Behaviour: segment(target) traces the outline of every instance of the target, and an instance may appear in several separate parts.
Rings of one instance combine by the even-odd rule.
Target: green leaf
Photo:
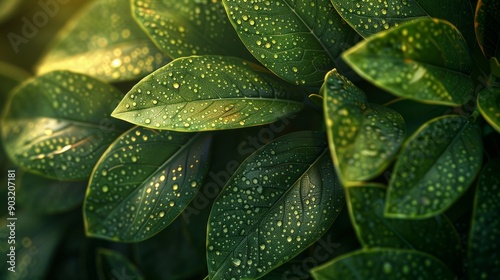
[[[59,242],[62,238],[69,221],[67,216],[60,216],[45,218],[18,211],[16,215],[17,220],[13,221],[8,221],[4,217],[0,223],[0,238],[3,242],[0,243],[0,253],[4,259],[0,265],[0,279],[9,280],[22,280],[45,279],[48,271],[49,270]],[[12,235],[10,225],[16,239],[8,238]],[[7,269],[13,266],[14,272]],[[15,240],[15,243],[9,242],[9,240]],[[7,263],[13,259],[14,263]],[[14,253],[10,250],[14,247]],[[7,254],[14,255],[13,258]]]
[[[156,234],[170,224],[183,210],[197,193],[207,171],[208,151],[211,142],[208,134],[189,134],[166,131],[157,131],[140,127],[135,127],[122,135],[108,148],[97,164],[92,174],[84,205],[84,212],[87,235],[116,241],[131,242],[144,240]]]
[[[431,0],[409,0],[405,1],[393,0],[382,1],[374,0],[359,1],[351,0],[330,0],[341,16],[362,36],[366,37],[399,25],[406,21],[412,20],[422,17],[432,17],[442,19],[449,21],[459,29],[465,36],[471,48],[474,44],[473,13],[470,1],[466,0],[443,0],[439,1]]]
[[[490,125],[495,128],[500,133],[500,89],[496,88],[486,88],[479,92],[477,103],[478,103],[478,107],[482,115]]]
[[[222,0],[229,18],[236,31],[245,45],[260,62],[274,73],[288,82],[304,85],[321,85],[325,74],[330,70],[335,67],[334,62],[341,52],[357,42],[356,34],[349,26],[337,13],[329,0],[321,0],[312,2],[281,0],[274,1],[260,0],[249,1],[231,0]]]
[[[405,135],[405,123],[400,114],[390,109],[374,104],[368,104],[366,96],[362,91],[335,70],[333,70],[327,74],[322,90],[324,98],[324,110],[331,154],[341,181],[345,187],[351,182],[369,180],[379,175],[390,163],[395,156],[403,142]]]
[[[49,179],[28,173],[25,173],[20,176],[20,185],[18,185],[18,194],[19,204],[25,209],[29,210],[30,212],[42,214],[54,214],[68,211],[73,209],[82,204],[87,186],[87,182],[63,182]]]
[[[493,57],[500,58],[500,3],[496,0],[479,0],[477,3],[474,23],[476,38],[479,45],[486,58],[489,59]]]
[[[457,278],[442,262],[427,254],[413,250],[390,249],[378,248],[380,249],[365,250],[357,251],[347,254],[328,263],[312,270],[314,280],[331,280],[336,279],[363,280],[367,279],[378,280],[423,279],[448,279],[452,280]]]
[[[348,209],[353,224],[358,238],[365,248],[385,247],[390,248],[413,249],[428,253],[436,257],[444,262],[451,268],[459,268],[462,260],[461,255],[461,247],[459,237],[450,221],[443,215],[439,215],[428,219],[418,220],[393,219],[384,217],[384,211],[386,191],[385,186],[373,183],[368,183],[363,185],[347,188],[346,192]]]
[[[25,0],[0,0],[0,24],[4,22],[14,15],[19,6],[25,2]]]
[[[111,116],[145,127],[181,131],[202,131],[239,128],[264,124],[273,122],[286,115],[299,112],[303,108],[301,90],[278,79],[256,65],[237,58],[216,56],[198,56],[177,59],[145,78],[132,88],[115,110]]]
[[[182,0],[132,0],[132,11],[135,19],[139,24],[150,36],[157,46],[169,56],[173,58],[178,58],[193,55],[206,55],[210,54],[235,56],[248,59],[252,59],[252,57],[240,40],[228,20],[221,2],[205,0],[198,1]]]
[[[125,256],[118,252],[106,249],[99,249],[97,253],[97,263],[99,278],[100,280],[127,279],[140,280],[144,279],[141,274],[135,266]]]
[[[30,80],[17,87],[12,94],[2,120],[2,139],[6,151],[13,162],[30,171],[51,178],[61,180],[87,180],[96,162],[109,144],[120,135],[127,126],[122,122],[114,120],[109,117],[114,105],[122,98],[122,94],[111,86],[87,76],[66,71],[55,71]]]
[[[334,168],[327,150],[327,145],[323,133],[303,131],[285,135],[269,143],[254,153],[243,162],[216,199],[212,208],[208,224],[207,251],[210,280],[238,278],[238,279],[256,279],[291,259],[312,244],[325,233],[338,215],[344,204],[344,194],[335,174]]]
[[[205,273],[206,260],[204,255],[202,256],[197,253],[187,233],[181,218],[178,218],[164,230],[157,235],[143,242],[138,243],[134,245],[135,258],[138,262],[138,265],[143,272],[146,279],[165,279],[172,280],[193,279],[201,273]],[[199,232],[204,235],[204,231]]]
[[[0,61],[0,110],[2,110],[5,103],[8,95],[11,90],[22,82],[26,80],[30,77],[30,74],[25,71],[25,70],[13,65]]]
[[[403,147],[394,168],[388,191],[385,213],[386,217],[394,217],[418,219],[434,216],[443,212],[451,206],[467,189],[473,181],[481,166],[483,149],[480,129],[475,123],[471,123],[467,118],[462,116],[451,115],[437,118],[425,124],[409,138]]]
[[[449,23],[443,20],[423,18],[404,23],[395,28],[374,35],[345,52],[342,56],[350,66],[360,75],[372,83],[395,95],[427,103],[449,105],[460,105],[465,103],[473,93],[474,87],[471,77],[471,59],[467,45],[459,31]]]
[[[468,264],[470,279],[493,279],[500,274],[500,241],[498,237],[500,236],[500,222],[498,218],[500,215],[500,205],[498,202],[500,199],[500,177],[499,173],[500,167],[500,160],[496,159],[486,164],[481,173],[476,194],[472,219],[472,224],[469,237],[468,260]]]
[[[138,79],[152,72],[169,61],[156,47],[131,17],[130,2],[122,0],[98,0],[92,2],[68,23],[57,35],[49,49],[37,67],[37,73],[42,74],[54,70],[63,69],[90,75],[106,81],[121,81]]]

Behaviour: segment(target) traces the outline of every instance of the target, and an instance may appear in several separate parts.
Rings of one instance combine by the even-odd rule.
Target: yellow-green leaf
[[[447,21],[436,19],[423,18],[401,24],[395,28],[378,33],[368,38],[344,53],[343,57],[350,66],[360,75],[372,83],[395,95],[427,103],[458,106],[465,103],[473,94],[474,86],[471,77],[471,58],[465,40],[457,29]]]
[[[38,64],[37,73],[41,74],[56,70],[63,69],[81,73],[96,77],[103,80],[115,82],[142,78],[170,61],[160,52],[136,23],[132,17],[129,2],[125,0],[97,0],[92,2],[78,14],[59,32],[47,52]]]
[[[480,91],[477,99],[478,107],[482,115],[490,125],[496,129],[500,134],[500,89],[492,87],[494,88],[487,88]]]
[[[240,128],[265,124],[273,122],[286,115],[298,112],[303,108],[301,89],[284,82],[256,64],[232,57],[210,56],[194,56],[177,59],[148,76],[132,88],[115,110],[111,116],[142,126],[157,129],[181,131],[203,131]]]

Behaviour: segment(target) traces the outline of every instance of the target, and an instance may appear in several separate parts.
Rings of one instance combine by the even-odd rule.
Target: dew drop
[[[108,186],[103,186],[102,188],[102,192],[106,193],[106,191],[107,193],[109,189]]]
[[[234,258],[232,261],[234,266],[237,267],[241,265],[241,260],[237,258]]]
[[[162,210],[159,214],[160,219],[161,218],[165,216],[165,212],[163,211]]]

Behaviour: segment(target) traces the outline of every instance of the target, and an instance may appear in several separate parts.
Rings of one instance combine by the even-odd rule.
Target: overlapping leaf
[[[362,280],[367,279],[380,280],[421,279],[434,279],[453,280],[457,277],[441,262],[430,255],[414,250],[388,249],[377,249],[356,251],[338,258],[326,264],[311,270],[315,280],[349,279]]]
[[[96,0],[83,10],[66,25],[58,34],[52,45],[39,64],[37,71],[39,75],[53,70],[64,69],[94,76],[107,81],[120,81],[137,79],[145,76],[170,61],[155,46],[135,22],[131,14],[129,1],[121,0]]]
[[[500,177],[499,173],[500,167],[500,160],[496,159],[485,165],[479,179],[478,187],[476,191],[476,195],[472,220],[472,224],[469,238],[468,259],[469,271],[470,279],[492,279],[500,274],[500,222],[498,218],[500,214],[500,205],[498,202],[500,198]]]
[[[327,74],[325,83],[322,89],[322,93],[324,97],[324,110],[331,153],[338,173],[343,183],[346,187],[349,182],[368,180],[377,176],[389,165],[399,149],[404,139],[405,133],[405,126],[403,118],[396,111],[374,104],[368,104],[365,94],[358,88],[335,70]]]
[[[395,28],[374,35],[345,52],[342,56],[346,61],[356,72],[369,81],[395,95],[427,103],[457,106],[463,104],[472,96],[474,87],[471,77],[471,59],[467,45],[459,31],[449,23],[443,20],[423,18],[405,23]]]
[[[142,274],[138,270],[125,256],[118,252],[106,249],[100,249],[97,253],[97,263],[99,278],[102,279],[124,279],[143,280]]]
[[[493,57],[500,58],[500,3],[495,0],[479,0],[477,3],[474,24],[477,41],[483,53],[488,59]]]
[[[257,65],[237,58],[216,56],[198,56],[177,59],[153,73],[134,86],[113,112],[113,116],[141,126],[159,129],[182,131],[201,131],[238,128],[259,125],[273,122],[286,115],[300,111],[303,107],[301,93],[299,89],[282,81]]]
[[[223,5],[220,1],[215,1],[203,0],[199,1],[183,0],[132,0],[132,11],[135,18],[138,23],[150,36],[157,46],[167,54],[170,58],[176,58],[194,55],[205,55],[209,54],[218,55],[227,55],[236,56],[242,58],[251,59],[252,57],[241,42],[226,16]]]
[[[63,182],[55,180],[52,180],[29,173],[24,173],[20,178],[18,186],[18,202],[25,209],[38,214],[55,214],[71,210],[82,204],[87,186],[87,182]]]
[[[422,220],[416,220],[394,219],[384,217],[384,210],[386,190],[384,186],[374,183],[347,188],[346,193],[350,216],[357,234],[358,238],[365,248],[374,248],[379,247],[409,249],[413,249],[428,253],[436,257],[447,264],[451,268],[459,268],[462,260],[461,255],[460,241],[458,235],[450,221],[446,217],[442,215]]]
[[[337,216],[344,203],[344,196],[340,185],[336,178],[335,171],[327,150],[327,144],[323,134],[314,132],[298,132],[283,136],[271,142],[257,151],[244,161],[225,186],[213,205],[208,223],[207,252],[210,280],[235,278],[240,279],[257,279],[292,258],[312,244],[325,233]]]
[[[490,125],[491,125],[500,133],[500,89],[496,88],[486,88],[481,91],[478,96],[478,107],[482,115]]]
[[[3,116],[2,123],[2,138],[5,149],[12,161],[18,165],[35,173],[48,177],[60,180],[84,180],[88,178],[95,164],[108,145],[116,139],[127,127],[126,123],[110,118],[110,114],[113,109],[113,105],[122,98],[122,94],[113,87],[87,76],[66,71],[55,71],[35,78],[25,83],[13,92]]]
[[[451,115],[434,119],[424,125],[414,134],[408,140],[403,147],[397,161],[390,181],[385,212],[386,217],[427,218],[441,213],[451,206],[467,189],[474,179],[481,166],[483,149],[480,129],[476,124],[469,121],[466,117]]]
[[[355,32],[337,13],[329,0],[319,0],[314,2],[281,0],[277,1],[257,0],[242,1],[238,0],[223,0],[229,19],[243,42],[253,55],[265,66],[280,77],[289,82],[304,85],[320,85],[326,72],[335,67],[334,62],[341,52],[346,49],[357,41]]]
[[[381,31],[387,30],[392,27],[396,27],[400,24],[406,21],[421,17],[431,17],[438,18],[450,21],[454,25],[463,33],[470,47],[473,47],[474,40],[473,19],[473,13],[471,5],[468,0],[443,0],[439,1],[431,0],[409,0],[405,1],[393,0],[382,1],[374,0],[367,0],[363,1],[353,0],[330,0],[336,9],[343,18],[360,34],[364,37],[367,37]]]
[[[195,196],[204,178],[207,169],[208,151],[210,144],[210,135],[198,134],[189,134],[166,131],[157,131],[140,127],[135,127],[122,135],[109,147],[97,164],[92,174],[84,205],[84,212],[87,235],[108,239],[127,242],[144,240],[156,234],[170,224],[183,210]]]

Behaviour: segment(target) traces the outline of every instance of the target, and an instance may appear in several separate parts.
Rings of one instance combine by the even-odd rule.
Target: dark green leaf
[[[223,5],[220,1],[215,1],[203,0],[199,1],[183,0],[132,0],[132,11],[135,18],[139,24],[150,36],[157,45],[169,56],[173,58],[183,57],[193,55],[204,55],[208,54],[227,55],[250,59],[252,58],[244,46],[239,39],[226,16]]]
[[[482,51],[488,59],[493,57],[500,58],[500,3],[496,0],[479,0],[476,7],[476,11],[474,23],[475,31],[477,40]]]
[[[177,59],[142,80],[128,93],[112,114],[113,116],[144,127],[181,131],[201,131],[239,128],[264,124],[273,122],[286,115],[298,112],[303,108],[301,90],[278,79],[257,65],[237,58],[214,56],[198,56]]]
[[[228,182],[214,203],[209,220],[207,241],[209,274],[211,280],[238,278],[239,279],[255,279],[264,275],[292,258],[312,244],[324,234],[336,218],[344,204],[344,195],[341,186],[337,180],[333,165],[329,156],[324,135],[316,132],[297,132],[280,137],[261,148],[245,160]]]
[[[488,163],[483,169],[479,178],[478,188],[477,188],[469,240],[468,257],[468,262],[470,279],[493,279],[500,275],[500,222],[499,218],[500,214],[500,173],[500,160],[497,159]]]
[[[135,247],[136,258],[139,266],[144,275],[148,279],[160,279],[177,280],[192,279],[201,272],[206,273],[203,269],[206,264],[206,260],[204,256],[198,255],[188,235],[185,230],[182,218],[177,219],[165,229],[157,235],[143,242],[137,243]],[[205,236],[204,231],[198,232]]]
[[[138,79],[152,72],[169,61],[155,46],[135,22],[131,14],[129,1],[119,0],[98,0],[91,3],[75,17],[58,33],[49,50],[39,63],[37,71],[39,74],[59,69],[69,70],[93,76],[106,81],[121,81]]]
[[[345,20],[360,34],[364,37],[367,37],[392,27],[396,27],[406,21],[421,17],[432,17],[442,19],[449,21],[454,25],[464,34],[470,47],[474,45],[473,13],[470,1],[466,0],[442,0],[438,1],[432,0],[406,0],[408,1],[392,0],[381,1],[375,0],[356,1],[354,0],[331,0],[336,9]]]
[[[439,215],[428,219],[418,220],[393,219],[384,217],[385,195],[386,195],[385,186],[371,183],[353,187],[347,188],[346,193],[350,216],[359,239],[365,248],[385,247],[390,248],[414,249],[431,254],[447,264],[452,268],[459,268],[462,260],[461,255],[461,248],[459,237],[450,221],[444,215]]]
[[[59,213],[71,210],[82,204],[87,186],[87,182],[63,182],[49,179],[29,173],[24,173],[20,178],[20,183],[18,186],[18,194],[19,204],[24,208],[34,213],[51,214]]]
[[[122,98],[122,94],[111,86],[87,76],[66,71],[55,71],[32,79],[16,89],[12,94],[2,120],[2,138],[5,149],[13,162],[35,173],[51,178],[62,180],[87,180],[96,162],[109,144],[121,134],[126,127],[125,123],[109,118],[114,105]]]
[[[390,163],[395,156],[404,140],[405,132],[405,124],[401,115],[391,109],[374,104],[368,104],[365,94],[358,88],[334,69],[327,74],[322,91],[324,98],[324,109],[330,148],[331,153],[338,173],[343,185],[347,186],[349,182],[369,180],[380,174]]]
[[[478,107],[482,115],[487,121],[493,127],[500,133],[500,89],[496,88],[485,88],[479,93],[477,103],[478,103]]]
[[[388,249],[377,249],[356,251],[345,255],[317,268],[313,269],[312,273],[315,280],[332,280],[337,279],[364,280],[368,279],[375,280],[427,279],[432,279],[451,280],[456,279],[455,275],[441,262],[430,255],[414,250]]]
[[[0,0],[0,23],[2,23],[14,15],[14,13],[17,9],[25,0]]]
[[[13,65],[5,63],[0,61],[0,111],[3,110],[7,97],[10,91],[16,86],[30,77],[30,74],[24,70]]]
[[[388,199],[384,215],[392,217],[413,218],[417,219],[430,217],[441,213],[451,206],[467,189],[474,179],[481,166],[483,149],[480,129],[475,123],[471,123],[466,117],[450,115],[437,118],[425,124],[407,140],[398,158],[391,178],[387,196]]]
[[[304,85],[320,85],[326,72],[334,68],[334,61],[342,52],[357,41],[355,32],[349,26],[337,13],[329,0],[319,0],[314,2],[281,0],[274,1],[262,0],[247,1],[233,0],[223,0],[229,19],[243,42],[250,51],[260,62],[274,73],[288,82]]]
[[[343,57],[346,61],[356,72],[369,81],[395,95],[408,98],[427,103],[449,105],[460,105],[466,102],[473,93],[474,86],[471,77],[471,59],[466,43],[458,30],[446,21],[435,19],[424,18],[404,23],[395,28],[374,35],[344,53]]]
[[[450,107],[446,106],[426,104],[407,99],[400,99],[391,103],[386,106],[400,113],[405,121],[407,134],[410,135],[414,133],[420,127],[425,123],[432,119],[446,114],[451,112]]]
[[[127,279],[140,280],[144,279],[141,274],[137,269],[125,256],[120,253],[111,250],[105,249],[100,249],[97,254],[97,264],[98,268],[99,278],[101,280]]]
[[[189,134],[166,131],[157,131],[141,127],[137,127],[128,131],[118,138],[106,151],[97,164],[92,174],[84,205],[84,212],[87,235],[118,241],[132,242],[146,239],[156,234],[170,224],[183,210],[195,196],[204,178],[207,169],[208,151],[210,144],[210,135],[204,134]]]
[[[0,265],[0,279],[7,280],[23,280],[44,279],[49,269],[58,244],[63,236],[65,228],[68,223],[67,217],[62,216],[46,218],[38,216],[29,215],[25,212],[16,212],[16,216],[17,220],[9,221],[3,217],[0,223],[0,238],[3,242],[0,243],[0,252],[3,260]],[[12,229],[15,239],[9,238],[12,234],[11,229],[8,225],[13,226]],[[14,265],[14,272],[7,269]],[[9,242],[9,240],[15,240],[15,243]],[[13,258],[7,254],[14,255]],[[12,259],[14,262],[9,264]],[[14,252],[11,251],[14,246]]]

